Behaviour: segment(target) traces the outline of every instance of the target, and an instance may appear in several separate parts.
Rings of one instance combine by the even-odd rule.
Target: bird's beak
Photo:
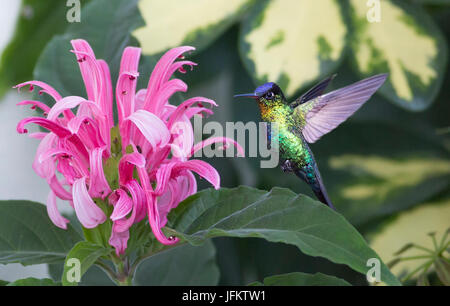
[[[242,94],[234,95],[234,98],[243,97],[254,98],[258,98],[258,96],[253,93],[249,93],[247,94]]]

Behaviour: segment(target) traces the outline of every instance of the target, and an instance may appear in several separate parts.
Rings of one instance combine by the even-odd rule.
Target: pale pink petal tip
[[[72,192],[75,211],[78,218],[82,225],[86,228],[94,228],[98,225],[106,221],[106,216],[103,211],[99,208],[89,195],[87,190],[86,183],[86,176],[75,181],[73,185],[73,190]]]
[[[69,220],[63,217],[60,213],[57,206],[56,197],[52,190],[50,191],[47,198],[47,204],[46,206],[49,217],[54,224],[58,227],[63,229],[67,229],[67,223],[69,223]]]

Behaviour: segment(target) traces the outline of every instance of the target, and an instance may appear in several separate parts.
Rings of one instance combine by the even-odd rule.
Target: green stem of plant
[[[432,254],[436,253],[434,251],[425,247],[419,246],[421,245],[414,245],[413,247],[427,252]]]
[[[432,265],[433,261],[431,260],[430,260],[421,265],[410,273],[407,276],[402,279],[403,282],[405,282],[411,278],[413,276],[419,271],[423,269],[425,271],[422,273],[426,273],[426,272],[431,265]]]
[[[414,260],[421,259],[430,258],[430,255],[420,255],[418,256],[414,256],[404,257],[400,258],[401,261]]]
[[[448,236],[449,232],[448,229],[443,235],[439,244],[439,248],[442,249],[444,248],[445,250],[445,242]],[[450,241],[449,242],[450,244]]]

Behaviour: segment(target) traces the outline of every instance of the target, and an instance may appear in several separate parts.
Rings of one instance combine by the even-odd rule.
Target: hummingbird
[[[325,89],[336,76],[336,73],[320,82],[294,101],[289,103],[278,85],[270,81],[260,86],[252,93],[235,95],[234,97],[245,97],[254,98],[258,104],[262,120],[268,123],[267,135],[269,145],[273,136],[278,138],[280,157],[279,165],[284,172],[294,173],[309,185],[318,199],[331,208],[335,209],[327,193],[313,154],[308,144],[314,143],[320,138],[334,129],[359,109],[384,83],[389,74],[381,74],[373,76],[339,89],[324,94]],[[272,133],[270,127],[275,122],[277,126],[276,135]]]

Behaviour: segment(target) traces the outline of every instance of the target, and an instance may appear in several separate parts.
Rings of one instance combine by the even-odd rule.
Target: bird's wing
[[[309,90],[304,94],[298,98],[293,102],[290,105],[292,109],[296,108],[297,106],[302,104],[315,98],[323,94],[324,90],[327,88],[331,81],[335,78],[337,74],[335,74],[323,80],[317,84]]]
[[[335,128],[344,121],[363,105],[381,86],[387,78],[387,74],[379,74],[342,88],[318,97],[305,103],[301,104],[294,109],[294,117],[300,118],[300,122],[303,122],[301,127],[303,136],[307,142],[312,143],[316,141],[322,136]]]

